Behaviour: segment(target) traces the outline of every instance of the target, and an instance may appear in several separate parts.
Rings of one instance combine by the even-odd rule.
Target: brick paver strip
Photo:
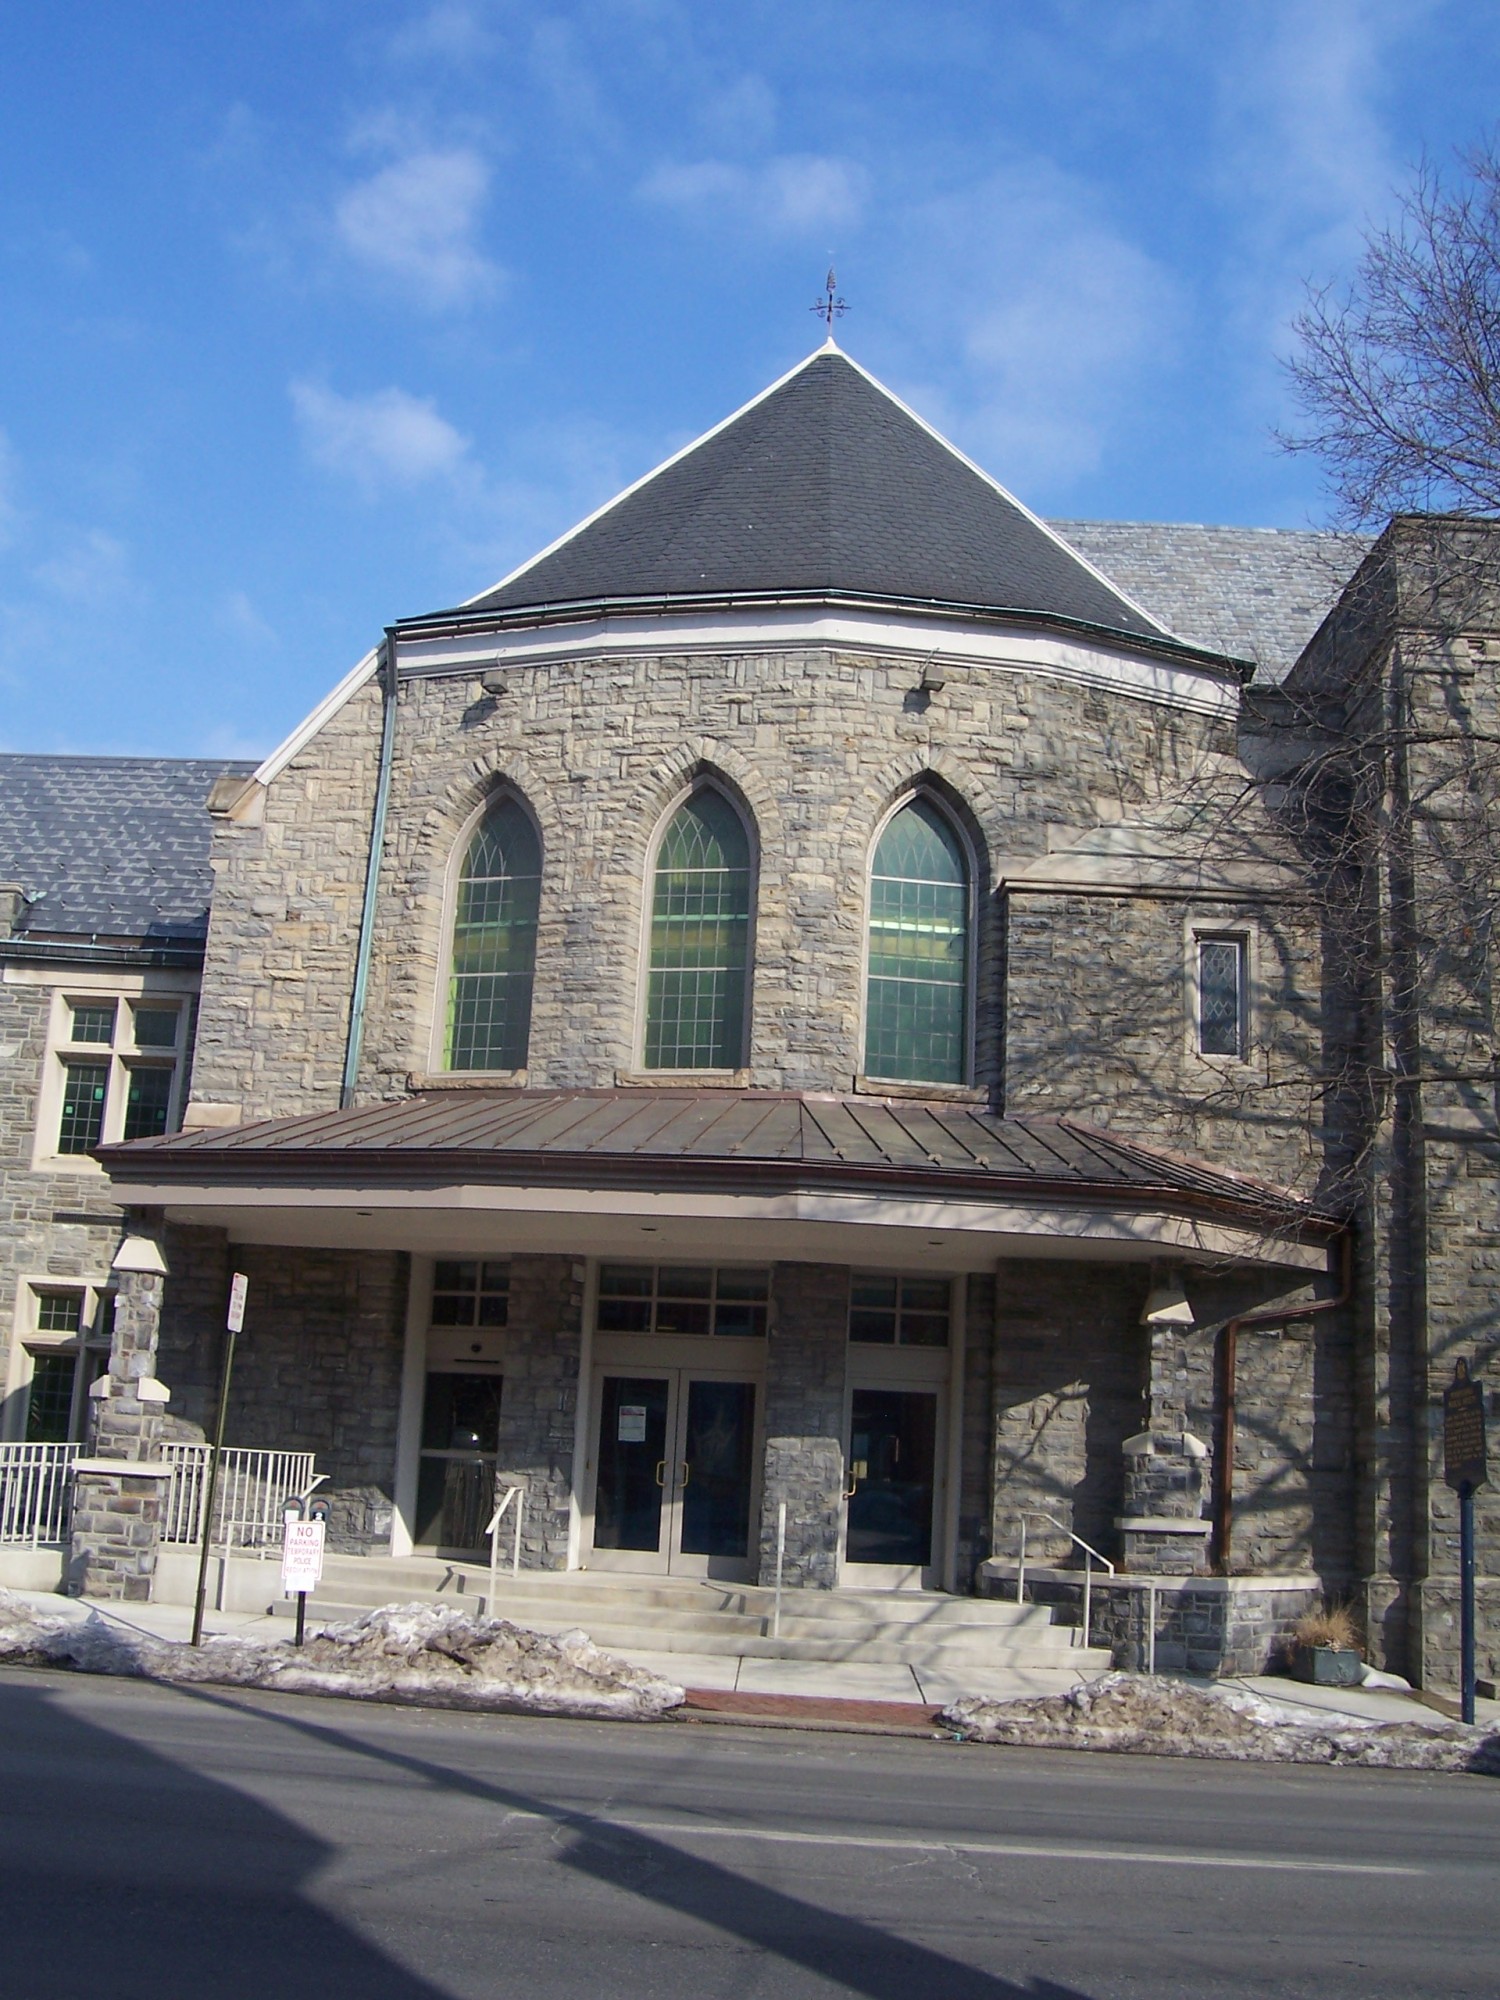
[[[770,1717],[791,1720],[886,1724],[928,1727],[935,1723],[942,1708],[914,1702],[875,1701],[688,1688],[684,1706],[693,1709],[735,1715]]]

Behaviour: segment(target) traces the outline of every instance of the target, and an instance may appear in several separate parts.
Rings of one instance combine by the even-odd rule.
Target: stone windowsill
[[[732,1070],[654,1070],[650,1071],[616,1070],[614,1079],[616,1086],[623,1088],[669,1088],[693,1090],[744,1090],[750,1088],[751,1076],[749,1069]]]
[[[852,1079],[855,1094],[880,1097],[954,1103],[959,1105],[988,1106],[989,1092],[979,1087],[933,1083],[907,1083],[873,1078],[860,1074]]]
[[[524,1088],[528,1080],[528,1070],[522,1069],[483,1071],[478,1070],[432,1073],[410,1073],[407,1078],[407,1089],[412,1092]]]
[[[178,1468],[171,1462],[105,1458],[80,1458],[73,1461],[70,1470],[75,1473],[128,1477],[170,1478]]]

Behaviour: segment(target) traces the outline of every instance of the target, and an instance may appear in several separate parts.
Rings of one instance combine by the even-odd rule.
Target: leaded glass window
[[[453,934],[446,1063],[451,1070],[511,1070],[524,1068],[527,1058],[541,873],[540,843],[528,816],[515,800],[506,800],[486,817],[472,838],[460,876]]]
[[[674,814],[659,847],[653,891],[644,1048],[645,1068],[666,1070],[735,1069],[743,1061],[751,882],[748,837],[737,812],[719,792],[706,787],[692,794]]]
[[[877,844],[871,873],[865,1071],[871,1077],[916,1082],[962,1083],[966,1072],[968,972],[968,870],[958,837],[932,802],[917,796],[890,818]]]
[[[1245,939],[1237,937],[1203,937],[1198,939],[1198,1043],[1200,1054],[1239,1057],[1244,1050],[1245,984]]]

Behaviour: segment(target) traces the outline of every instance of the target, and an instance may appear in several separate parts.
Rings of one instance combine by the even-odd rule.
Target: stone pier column
[[[1175,1279],[1168,1277],[1152,1287],[1142,1317],[1150,1332],[1147,1429],[1125,1440],[1124,1511],[1117,1521],[1122,1537],[1125,1570],[1175,1575],[1206,1574],[1210,1521],[1203,1516],[1208,1447],[1186,1427],[1181,1368],[1175,1351],[1181,1335],[1195,1323],[1192,1308]]]
[[[93,1415],[91,1452],[75,1464],[66,1583],[68,1595],[149,1602],[160,1544],[162,1515],[171,1473],[158,1457],[162,1415],[170,1393],[155,1375],[166,1266],[157,1237],[142,1233],[126,1236],[112,1263],[118,1278],[109,1369],[90,1390]]]
[[[516,1485],[526,1495],[520,1561],[526,1569],[564,1569],[568,1559],[575,1428],[581,1349],[584,1267],[567,1256],[512,1257],[504,1381],[498,1434],[497,1493]],[[507,1516],[500,1543],[505,1555],[511,1550],[512,1518]]]
[[[765,1448],[759,1545],[759,1582],[766,1587],[775,1581],[779,1501],[788,1502],[784,1583],[789,1587],[833,1588],[837,1583],[845,1472],[843,1437],[847,1365],[848,1273],[847,1267],[785,1263],[774,1266],[766,1367]]]

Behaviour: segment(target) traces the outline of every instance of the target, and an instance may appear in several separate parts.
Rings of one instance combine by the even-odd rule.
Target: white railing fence
[[[283,1505],[288,1496],[305,1494],[315,1482],[314,1453],[226,1446],[222,1455],[214,1511],[212,1544],[228,1550],[278,1550],[283,1534]],[[74,1462],[86,1449],[78,1443],[32,1443],[0,1442],[0,1547],[38,1548],[64,1545],[68,1536]],[[165,1498],[162,1538],[168,1544],[195,1544],[201,1539],[210,1447],[204,1442],[170,1442],[159,1447],[159,1458],[175,1468]]]
[[[63,1544],[67,1536],[73,1460],[84,1450],[77,1442],[60,1444],[9,1442],[0,1444],[0,1547],[38,1548]]]
[[[279,1549],[283,1535],[283,1505],[289,1497],[305,1494],[314,1482],[314,1453],[226,1446],[221,1455],[210,1542],[226,1549]],[[210,1452],[208,1443],[173,1442],[161,1446],[161,1457],[174,1465],[163,1524],[163,1542],[195,1544],[201,1541]]]

